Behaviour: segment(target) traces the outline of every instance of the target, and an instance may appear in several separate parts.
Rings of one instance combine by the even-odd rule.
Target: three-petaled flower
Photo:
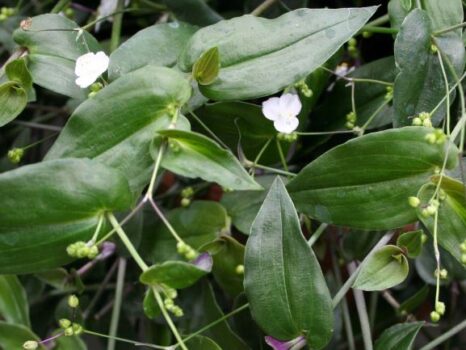
[[[300,113],[302,106],[298,95],[286,93],[279,97],[272,97],[262,103],[262,112],[266,118],[273,121],[275,129],[279,132],[288,134],[294,132],[298,126],[299,120],[296,116]]]
[[[103,73],[108,69],[109,63],[109,57],[102,51],[98,51],[100,52],[94,53],[90,52],[81,56],[77,58],[75,69],[75,73],[78,77],[76,80],[76,84],[82,88],[86,88],[93,84],[99,77]]]

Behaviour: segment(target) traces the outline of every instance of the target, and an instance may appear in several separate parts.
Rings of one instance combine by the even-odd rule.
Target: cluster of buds
[[[93,83],[90,87],[91,92],[90,92],[88,96],[89,98],[93,98],[103,87],[103,84],[99,82],[95,82],[97,83]]]
[[[393,99],[393,86],[387,86],[386,89],[386,93],[384,97],[385,101],[389,101]]]
[[[466,240],[464,241],[460,244],[461,256],[461,262],[466,265]]]
[[[438,200],[434,199],[430,201],[427,206],[424,207],[421,211],[421,215],[426,218],[435,215],[438,210],[440,204]]]
[[[346,122],[345,126],[349,129],[353,129],[355,127],[356,119],[357,121],[357,116],[355,112],[353,110],[346,115]]]
[[[313,92],[306,83],[304,79],[294,84],[294,87],[304,96],[308,98],[312,97],[313,93]]]
[[[79,335],[83,333],[83,328],[80,324],[69,321],[71,320],[65,319],[60,319],[59,322],[60,328],[63,329],[63,334],[66,336],[70,336]]]
[[[99,253],[99,249],[97,245],[93,242],[92,243],[90,242],[86,243],[83,241],[79,241],[69,245],[66,249],[68,255],[75,258],[84,258],[93,259],[97,257]]]
[[[0,10],[0,21],[4,21],[10,17],[16,14],[16,9],[14,8],[2,7]]]
[[[298,138],[298,134],[295,132],[291,132],[293,133],[278,133],[277,136],[278,140],[283,141],[289,142],[290,143],[295,142]]]
[[[435,270],[434,275],[437,279],[437,277],[444,280],[447,279],[448,275],[448,271],[444,268],[442,269],[440,269],[440,271],[437,269]]]
[[[353,58],[358,58],[359,56],[359,50],[357,47],[357,41],[355,38],[351,38],[348,42],[348,51],[349,55]]]
[[[181,241],[177,243],[177,252],[181,255],[182,255],[188,260],[192,260],[198,257],[199,253],[194,249],[190,246],[184,242]]]
[[[188,186],[181,191],[181,198],[182,196],[181,202],[181,206],[183,207],[187,207],[191,204],[191,200],[194,194],[194,190],[192,187]]]
[[[430,317],[432,322],[437,322],[440,320],[441,316],[443,316],[446,310],[446,307],[444,303],[440,301],[437,301],[435,305],[435,311],[433,311],[430,313]]]
[[[24,154],[24,149],[22,148],[14,148],[10,150],[9,150],[7,155],[9,160],[12,164],[18,164],[21,160]]]
[[[22,346],[24,350],[35,350],[39,348],[39,343],[37,341],[31,340],[29,340],[22,344],[24,345]]]
[[[175,316],[178,317],[182,317],[184,314],[182,308],[177,305],[176,305],[174,301],[177,297],[177,293],[176,289],[170,288],[163,285],[162,286],[162,290],[165,295],[164,303],[164,307]]]
[[[434,144],[441,144],[445,143],[447,137],[446,136],[442,129],[435,129],[434,132],[426,134],[425,136],[425,140],[429,142],[427,143]]]
[[[413,126],[417,126],[432,127],[431,116],[431,114],[427,112],[422,112],[417,115],[419,116],[414,117],[412,123]]]

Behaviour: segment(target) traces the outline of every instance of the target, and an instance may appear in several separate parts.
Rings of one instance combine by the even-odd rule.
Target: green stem
[[[419,349],[422,350],[429,350],[436,349],[438,345],[439,345],[447,340],[464,329],[466,328],[466,320],[463,320],[463,321],[452,328],[448,331],[444,333],[440,336],[421,348]]]
[[[297,174],[279,169],[277,169],[270,167],[254,163],[250,162],[249,163],[245,165],[250,168],[257,168],[269,171],[276,174],[293,177],[297,175]]]
[[[361,78],[356,78],[344,76],[337,75],[337,77],[350,82],[370,83],[380,84],[381,85],[391,86],[395,85],[393,83],[375,79]],[[335,75],[336,75],[335,72],[328,68],[324,66],[322,66],[318,67],[326,71]]]
[[[191,115],[209,134],[210,135],[220,144],[225,148],[228,149],[230,148],[213,132],[197,115],[194,112],[190,111],[189,112]]]
[[[462,23],[451,26],[441,30],[437,31],[433,33],[434,36],[438,36],[445,33],[461,28],[466,27],[466,22],[462,22]]]
[[[279,0],[266,0],[251,12],[251,15],[258,16],[262,14],[264,12],[271,6],[277,2]]]
[[[390,98],[389,100],[385,100],[374,112],[367,120],[363,126],[361,128],[361,135],[362,135],[373,120],[381,111],[391,100]]]
[[[371,21],[366,24],[368,26],[379,26],[384,24],[388,22],[389,22],[390,19],[388,14],[386,14],[380,17],[375,19],[376,20]]]
[[[335,131],[311,132],[296,132],[297,135],[304,136],[314,136],[325,135],[344,134],[351,134],[355,133],[351,130],[337,130],[339,131]]]
[[[117,337],[111,337],[108,335],[88,330],[87,330],[82,331],[86,334],[104,338],[108,339],[112,338],[120,342],[131,344],[135,346],[142,346],[155,349],[164,350],[170,350],[173,348],[169,346],[159,346],[147,343],[144,343],[135,341],[128,339]]]
[[[286,172],[288,172],[288,167],[286,159],[284,155],[282,147],[279,139],[277,138],[276,137],[276,142],[277,148],[281,161],[283,167]]]
[[[314,245],[314,244],[320,237],[325,231],[325,230],[328,226],[328,224],[324,223],[322,223],[316,230],[312,235],[308,241],[308,246],[311,247]]]
[[[448,79],[441,54],[439,50],[437,50],[437,54],[441,68],[442,74],[444,80],[446,93],[445,98],[446,96],[446,129],[448,136],[450,133],[450,117],[451,119],[450,112],[450,101],[449,84]]]
[[[99,218],[99,220],[97,226],[91,239],[89,242],[89,244],[90,242],[93,246],[97,240],[100,230],[104,221],[104,215],[101,215]]]
[[[158,171],[159,170],[162,158],[165,151],[167,141],[165,139],[161,142],[160,146],[155,163],[148,189],[143,200],[144,202],[151,198],[153,198],[153,194],[157,175]]]
[[[262,147],[258,153],[254,161],[254,164],[257,164],[260,160],[263,154],[270,144],[272,140],[272,138],[269,138]],[[250,170],[250,172],[254,178],[255,172],[255,171],[254,167],[251,167]]]
[[[114,215],[112,213],[108,213],[108,218],[111,224],[114,228],[119,237],[125,246],[132,257],[141,269],[143,271],[147,271],[148,267],[141,257],[132,243],[124,231],[121,227]]]
[[[434,215],[433,243],[434,253],[434,254],[436,262],[436,282],[435,301],[435,305],[434,307],[436,310],[437,306],[438,301],[439,303],[440,283],[440,267],[441,269],[440,253],[438,245],[438,208]]]
[[[459,85],[466,77],[466,71],[455,83],[449,90],[449,94],[451,94]],[[439,102],[431,111],[430,114],[433,115],[440,107],[445,101],[447,97],[446,98],[446,94]]]
[[[117,333],[121,309],[124,284],[126,268],[126,259],[120,258],[118,263],[117,284],[116,282],[115,299],[111,319],[109,334],[110,337],[107,346],[107,350],[115,350],[116,341],[115,337]]]
[[[52,14],[56,14],[60,12],[66,8],[71,1],[72,0],[59,0],[56,5],[52,8],[51,12]]]
[[[165,319],[169,326],[177,341],[179,346],[184,350],[188,350],[183,339],[181,337],[178,331],[171,318],[166,309],[162,299],[159,293],[155,287],[151,287],[154,294],[156,300],[160,308]]]
[[[166,218],[162,211],[159,209],[154,200],[150,196],[149,201],[152,206],[154,210],[167,228],[172,235],[177,241],[181,243],[185,243],[183,239],[178,235],[176,231],[170,223]]]
[[[218,319],[203,327],[202,328],[183,339],[185,342],[194,337],[200,334],[201,334],[207,330],[220,323],[232,316],[248,308],[249,308],[249,303],[247,303],[243,305],[234,310]]]
[[[394,28],[379,27],[375,26],[365,25],[360,31],[360,33],[365,32],[377,33],[384,34],[389,34],[391,35],[396,34],[398,33],[398,29]]]
[[[121,13],[116,14],[114,17],[112,28],[111,38],[110,45],[110,52],[112,52],[118,48],[120,41],[122,25],[123,13],[121,12],[124,8],[124,1],[126,0],[118,0],[116,11]]]

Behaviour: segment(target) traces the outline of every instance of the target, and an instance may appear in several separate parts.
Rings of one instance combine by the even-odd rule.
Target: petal
[[[94,61],[94,72],[99,75],[100,75],[105,72],[108,68],[109,64],[109,57],[102,51],[100,51],[95,54]]]
[[[262,112],[267,119],[274,121],[280,118],[281,113],[280,112],[280,98],[276,97],[272,97],[262,103]]]
[[[300,113],[302,105],[301,104],[299,97],[295,94],[290,94],[289,93],[282,95],[280,98],[280,109],[283,114],[291,115],[292,116],[296,116]]]
[[[274,126],[276,130],[282,133],[287,133],[285,134],[291,133],[296,130],[299,124],[299,119],[295,117],[283,117],[274,121]]]
[[[90,52],[89,52],[77,58],[75,68],[75,74],[78,76],[84,75],[88,71],[89,67],[92,63],[94,57],[94,53]]]
[[[270,336],[265,336],[265,342],[275,350],[288,350],[289,348],[287,342],[283,342],[276,339]]]
[[[86,88],[93,84],[97,79],[99,77],[95,75],[82,75],[77,78],[75,82],[76,82],[76,84],[82,88]]]
[[[209,273],[211,272],[213,264],[213,260],[211,255],[208,253],[203,253],[197,257],[192,263],[194,265],[200,269],[205,271]]]

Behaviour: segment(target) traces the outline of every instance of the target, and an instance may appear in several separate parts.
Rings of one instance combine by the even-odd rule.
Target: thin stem
[[[344,134],[351,134],[355,133],[351,130],[337,130],[339,131],[335,131],[311,132],[296,132],[297,135],[304,136],[314,136],[325,135]]]
[[[112,338],[120,342],[127,343],[131,344],[135,346],[142,346],[155,349],[164,350],[169,350],[173,349],[169,346],[159,346],[147,343],[144,343],[135,341],[128,339],[117,337],[111,337],[108,335],[88,330],[86,330],[82,331],[86,334],[104,338],[108,339]]]
[[[389,34],[391,35],[396,34],[398,33],[398,29],[394,28],[379,27],[375,26],[365,25],[360,31],[360,33],[365,32],[377,33],[384,34]]]
[[[56,131],[60,132],[62,129],[62,127],[50,125],[42,124],[34,122],[30,122],[18,120],[16,120],[11,123],[31,128],[40,129],[50,131]]]
[[[450,94],[456,89],[466,77],[466,71],[455,83],[451,88],[450,87],[449,94]],[[432,116],[445,101],[446,99],[446,94],[439,102],[431,111],[430,113]]]
[[[320,68],[332,74],[333,74],[339,78],[345,80],[349,82],[372,83],[389,86],[393,86],[394,84],[393,83],[380,80],[364,78],[354,78],[336,74],[334,71],[324,66],[320,66],[319,68]]]
[[[373,350],[371,331],[367,311],[366,305],[363,292],[357,289],[353,289],[353,293],[359,318],[361,329],[364,345],[365,350]],[[348,270],[352,275],[357,271],[356,264],[353,262],[348,265]]]
[[[202,328],[183,339],[185,342],[194,337],[200,334],[201,334],[214,326],[218,324],[240,312],[248,308],[249,308],[249,303],[247,303],[243,305],[234,310],[218,319],[203,327]]]
[[[325,230],[328,226],[328,224],[326,223],[322,223],[316,230],[309,239],[308,242],[308,246],[311,247],[314,245],[314,244],[320,237],[325,231]]]
[[[101,215],[99,218],[99,220],[97,226],[91,239],[89,242],[91,245],[95,244],[95,243],[97,239],[101,228],[104,221],[104,215]]]
[[[160,167],[161,161],[166,148],[166,141],[165,139],[161,142],[160,147],[157,156],[152,174],[150,181],[149,186],[145,195],[143,202],[146,202],[148,199],[153,198],[153,195],[155,183],[158,171]]]
[[[356,279],[360,269],[361,265],[360,264],[353,274],[350,275],[350,276],[334,297],[332,301],[333,307],[334,308],[337,306],[349,290]],[[365,260],[376,251],[390,241],[395,231],[390,231],[382,237],[379,241],[372,249],[366,257]]]
[[[276,142],[277,148],[280,158],[282,165],[285,171],[288,172],[288,167],[286,159],[284,155],[282,147],[279,139],[277,138],[276,137]]]
[[[66,8],[71,1],[72,0],[59,0],[56,5],[52,8],[51,12],[52,14],[56,14],[60,12]]]
[[[441,30],[437,31],[433,33],[434,36],[438,36],[445,33],[461,28],[466,27],[466,22],[462,22],[462,23],[451,26]]]
[[[118,48],[120,41],[122,25],[123,13],[121,12],[124,8],[124,4],[125,0],[118,0],[116,11],[121,13],[119,13],[115,15],[113,21],[111,37],[110,46],[110,52],[112,52]]]
[[[351,103],[352,111],[355,117],[356,116],[357,116],[356,108],[355,95],[355,83],[353,82],[351,82]]]
[[[109,332],[109,336],[110,336],[107,347],[107,350],[115,350],[116,341],[115,337],[117,333],[121,309],[124,284],[126,269],[126,259],[120,258],[118,262],[118,267],[117,280],[115,294],[115,299],[113,307]]]
[[[250,162],[247,165],[246,163],[246,167],[253,168],[257,168],[265,170],[281,175],[293,177],[297,175],[297,174],[279,169],[277,169],[270,167],[254,163]]]
[[[422,7],[421,0],[416,0],[416,4],[417,8],[422,9]]]
[[[390,104],[391,99],[387,100],[385,100],[374,112],[367,120],[363,126],[361,128],[361,134],[363,134],[373,120],[382,110],[389,102]]]
[[[431,350],[436,348],[436,347],[450,338],[461,331],[466,328],[466,320],[463,320],[463,321],[452,328],[448,331],[444,333],[440,336],[429,343],[420,349],[421,350]]]
[[[368,26],[377,26],[382,25],[388,22],[389,22],[390,19],[388,14],[386,14],[380,17],[375,19],[376,20],[371,21],[366,24]]]
[[[260,159],[267,148],[270,144],[272,140],[272,138],[269,138],[262,147],[256,157],[254,161],[254,164],[257,164],[260,160]],[[250,169],[250,172],[254,178],[255,172],[255,170],[252,166]]]
[[[143,271],[147,271],[148,267],[141,257],[132,243],[124,231],[121,227],[114,215],[112,213],[108,213],[108,218],[110,222],[114,228],[119,237],[125,246],[132,257],[141,269]]]
[[[230,148],[213,132],[196,114],[193,111],[189,111],[189,112],[191,115],[209,134],[210,135],[220,144],[225,148],[228,149]]]
[[[278,1],[279,0],[266,0],[251,12],[251,15],[258,16],[262,14],[264,12],[270,7]]]
[[[178,331],[171,318],[166,309],[162,299],[159,293],[155,287],[151,287],[154,294],[156,300],[160,308],[165,319],[169,326],[177,341],[179,346],[184,350],[188,350],[183,339],[181,337]]]
[[[170,223],[166,218],[162,211],[160,210],[153,199],[154,198],[149,197],[149,201],[153,208],[156,213],[162,221],[174,238],[179,242],[185,243],[184,242],[184,240],[178,235],[176,231]]]
[[[450,133],[450,101],[449,84],[443,61],[442,56],[439,50],[437,50],[437,54],[441,68],[442,74],[444,80],[446,93],[445,98],[446,96],[446,129],[448,136]]]
[[[438,210],[435,211],[434,218],[433,240],[434,255],[435,257],[437,270],[436,271],[436,281],[435,302],[435,309],[437,306],[438,301],[439,303],[440,283],[440,266],[441,268],[440,254],[438,246],[438,228],[437,230],[438,222]]]

